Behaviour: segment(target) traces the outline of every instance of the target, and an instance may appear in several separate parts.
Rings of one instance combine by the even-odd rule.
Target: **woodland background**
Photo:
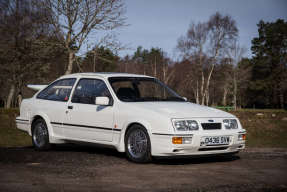
[[[10,108],[18,106],[19,95],[25,98],[32,96],[34,92],[26,88],[26,84],[47,84],[64,74],[83,72],[118,72],[144,74],[156,77],[190,101],[195,103],[212,106],[232,106],[236,108],[287,108],[287,22],[280,19],[273,22],[258,21],[258,36],[252,40],[252,46],[248,48],[241,47],[236,22],[231,16],[214,13],[207,21],[196,23],[192,22],[186,30],[186,34],[178,38],[176,50],[180,56],[180,60],[168,57],[164,50],[158,47],[147,50],[139,45],[136,51],[131,55],[120,57],[118,53],[123,49],[128,49],[117,40],[113,32],[119,28],[127,26],[125,15],[125,6],[124,1],[118,0],[0,0],[0,107]],[[251,49],[253,54],[252,58],[244,58],[246,49]]]

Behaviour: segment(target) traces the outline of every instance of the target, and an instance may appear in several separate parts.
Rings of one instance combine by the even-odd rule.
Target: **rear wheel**
[[[146,129],[139,125],[133,125],[128,131],[126,134],[125,141],[125,150],[128,158],[132,161],[139,163],[145,163],[150,162],[152,158],[151,155],[151,148],[150,139]]]
[[[45,122],[43,119],[38,119],[33,123],[32,136],[32,140],[33,146],[34,146],[36,150],[40,150],[40,151],[44,150],[48,150],[50,147],[49,139],[49,135],[46,123]]]

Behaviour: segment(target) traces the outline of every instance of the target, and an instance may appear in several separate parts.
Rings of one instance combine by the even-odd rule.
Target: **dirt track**
[[[68,145],[63,146],[58,146],[47,152],[37,152],[30,148],[0,148],[0,191],[92,191],[164,191],[263,191],[287,191],[287,149],[250,149],[232,157],[227,157],[187,159],[158,159],[149,164],[135,164],[127,161],[124,154],[119,153],[112,149],[93,147]]]

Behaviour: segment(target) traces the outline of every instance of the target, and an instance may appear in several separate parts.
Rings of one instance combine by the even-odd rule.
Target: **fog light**
[[[239,133],[238,138],[239,141],[246,140],[246,134],[240,134]]]
[[[191,144],[192,140],[192,137],[173,137],[172,139],[172,143],[175,144]]]

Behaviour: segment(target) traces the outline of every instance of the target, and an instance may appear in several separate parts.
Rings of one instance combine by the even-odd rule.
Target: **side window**
[[[71,79],[64,79],[57,81],[50,85],[42,91],[37,95],[37,98],[42,99],[58,101],[66,101],[68,100],[73,86],[76,80],[75,78]]]
[[[99,96],[106,96],[110,98],[110,101],[112,101],[112,98],[108,89],[106,85],[102,80],[94,79],[81,79],[77,85],[74,91],[73,97],[72,98],[72,102],[75,103],[91,104],[95,104],[95,98]]]

